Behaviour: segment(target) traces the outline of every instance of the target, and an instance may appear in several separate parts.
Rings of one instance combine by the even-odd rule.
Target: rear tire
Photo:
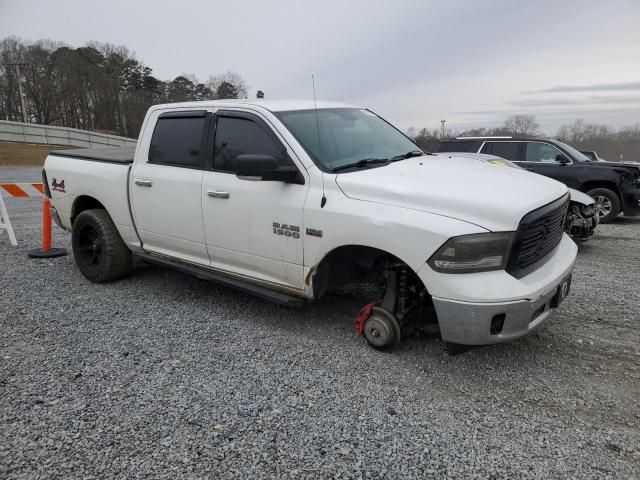
[[[616,193],[608,189],[602,188],[597,188],[587,192],[596,202],[595,207],[597,212],[600,217],[600,223],[610,223],[617,217],[621,210],[621,204],[620,199]]]
[[[72,248],[77,266],[85,277],[93,282],[99,283],[111,281],[125,276],[130,273],[132,266],[132,254],[122,240],[113,222],[107,212],[101,209],[90,209],[80,213],[75,220],[72,230]]]

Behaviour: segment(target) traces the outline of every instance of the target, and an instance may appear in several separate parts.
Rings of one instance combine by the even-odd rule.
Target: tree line
[[[0,42],[0,119],[23,121],[23,115],[29,123],[49,124],[109,133],[133,138],[137,138],[145,113],[150,106],[158,103],[246,97],[248,87],[242,76],[234,72],[212,75],[205,81],[199,81],[193,74],[183,74],[169,81],[163,81],[154,76],[151,68],[140,61],[125,47],[106,43],[90,42],[81,47],[73,48],[61,42],[42,40],[30,43],[15,37],[7,37]],[[19,100],[21,88],[24,104]]]
[[[503,136],[545,138],[551,137],[569,144],[579,150],[596,151],[599,157],[611,161],[627,161],[640,162],[640,124],[615,129],[610,126],[586,122],[582,119],[577,119],[573,122],[561,126],[553,137],[542,133],[534,115],[514,115],[507,118],[501,126],[492,128],[479,128],[463,130],[445,130],[444,137],[441,129],[419,129],[411,128],[406,132],[422,148],[427,151],[437,151],[439,145],[442,138],[448,139],[463,136]]]

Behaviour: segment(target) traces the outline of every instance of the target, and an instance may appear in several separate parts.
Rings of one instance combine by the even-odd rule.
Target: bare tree
[[[503,128],[514,136],[525,136],[534,137],[539,135],[539,126],[534,115],[514,115],[507,118],[504,123]]]
[[[640,158],[640,124],[633,127],[623,127],[617,132],[609,126],[585,122],[585,119],[576,119],[574,122],[562,125],[558,130],[557,135],[559,139],[568,143],[580,150],[596,151],[599,156],[608,160],[615,161],[625,160],[636,161]]]
[[[456,136],[476,137],[491,136],[502,136],[511,134],[510,130],[508,130],[504,127],[500,127],[490,128],[480,127],[482,128],[475,128],[461,131]]]
[[[19,80],[24,90],[25,109],[30,120],[37,123],[60,125],[89,130],[98,130],[133,137],[137,136],[146,112],[151,105],[169,101],[188,101],[221,98],[241,98],[247,96],[247,84],[238,73],[232,72],[210,77],[207,82],[201,82],[192,74],[183,74],[170,81],[163,82],[153,76],[151,68],[138,61],[126,47],[92,41],[79,48],[73,48],[62,43],[45,40],[29,43],[14,36],[0,41],[0,118],[9,120],[22,121],[22,113]],[[16,64],[20,64],[21,79],[18,79]]]
[[[215,98],[247,98],[248,87],[245,81],[241,75],[232,71],[227,71],[225,74],[211,75],[205,84],[214,94]],[[217,96],[218,92],[225,96],[221,97]],[[230,97],[231,93],[235,96]]]
[[[429,131],[427,128],[421,128],[412,138],[421,149],[428,152],[431,151],[436,151],[440,144],[441,138],[441,131],[439,128],[435,128]],[[447,130],[445,133],[446,136],[449,136],[451,132]],[[413,129],[413,133],[415,133],[415,129]]]
[[[623,127],[617,130],[607,125],[590,123],[582,119],[577,119],[572,122],[561,126],[557,133],[557,138],[569,144],[579,150],[592,150],[597,152],[599,156],[611,161],[640,161],[640,124]],[[507,119],[501,127],[488,128],[484,127],[446,132],[445,138],[450,138],[454,136],[475,136],[479,137],[488,136],[514,135],[525,136],[543,136],[533,115],[517,115]],[[440,131],[437,127],[430,130],[426,128],[418,129],[412,127],[406,132],[421,148],[427,151],[434,151],[440,146]]]

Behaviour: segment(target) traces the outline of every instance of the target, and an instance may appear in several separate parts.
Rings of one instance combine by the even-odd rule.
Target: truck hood
[[[524,215],[565,195],[568,191],[565,185],[552,179],[531,173],[525,170],[510,168],[501,163],[481,162],[470,158],[458,157],[453,154],[438,154],[412,158],[392,163],[385,166],[336,175],[336,183],[348,198],[411,209],[459,219],[493,231],[515,231]]]

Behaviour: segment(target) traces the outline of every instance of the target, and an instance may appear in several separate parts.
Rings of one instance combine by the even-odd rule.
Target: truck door
[[[202,215],[202,200],[201,193],[203,173],[206,126],[209,119],[205,111],[181,111],[161,114],[158,118],[147,150],[142,147],[142,158],[137,158],[130,176],[130,191],[133,217],[145,250],[170,256],[198,264],[209,265],[209,259],[205,243]]]
[[[216,112],[212,126],[213,143],[209,155],[209,164],[204,174],[202,187],[203,209],[206,242],[212,266],[228,272],[261,280],[268,283],[303,289],[303,207],[308,188],[308,180],[304,185],[274,181],[266,181],[237,178],[235,170],[235,159],[238,155],[257,154],[274,156],[282,166],[296,166],[302,174],[307,172],[293,161],[293,152],[288,151],[280,137],[265,120],[256,114],[228,110]]]

